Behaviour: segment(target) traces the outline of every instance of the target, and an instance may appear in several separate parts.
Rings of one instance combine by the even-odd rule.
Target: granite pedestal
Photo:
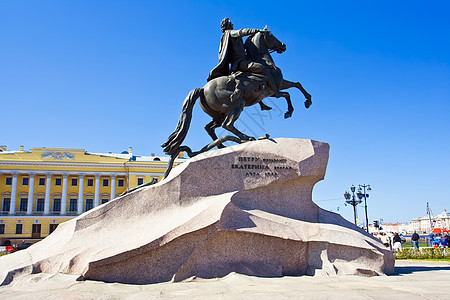
[[[368,276],[390,274],[394,272],[394,256],[380,242],[337,214],[319,208],[311,199],[313,186],[325,177],[329,148],[328,144],[310,140],[280,138],[273,140],[254,141],[201,154],[174,168],[168,178],[156,184],[139,189],[93,209],[59,226],[49,237],[25,250],[0,258],[0,282],[7,284],[20,275],[34,273],[56,273],[77,274],[86,279],[114,282],[144,284],[171,281],[181,281],[192,277],[203,278],[223,277],[232,272],[265,277],[278,277],[286,275],[359,275]]]

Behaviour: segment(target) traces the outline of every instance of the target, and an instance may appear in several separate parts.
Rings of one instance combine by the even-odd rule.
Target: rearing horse
[[[205,129],[215,142],[218,138],[214,129],[221,127],[235,134],[242,142],[256,139],[246,135],[238,130],[234,125],[244,108],[261,102],[264,98],[269,97],[275,92],[267,86],[265,75],[259,74],[238,72],[235,74],[216,78],[210,81],[202,88],[196,88],[190,92],[183,103],[182,110],[176,129],[162,146],[166,154],[171,155],[177,154],[180,150],[181,145],[187,134],[192,116],[193,107],[197,99],[200,98],[200,105],[205,112],[212,117],[212,121],[205,126]],[[291,82],[283,79],[282,74],[280,69],[276,67],[269,52],[271,50],[283,53],[287,47],[271,34],[256,33],[256,34],[248,38],[245,43],[248,58],[253,61],[257,61],[262,63],[272,70],[272,74],[280,90],[295,87],[299,89],[306,98],[305,105],[307,109],[311,104],[311,95],[307,93],[299,82]],[[288,105],[288,109],[284,117],[287,118],[291,116],[294,109],[291,102],[289,93],[285,92],[281,92],[281,97],[285,98]],[[230,98],[231,94],[235,91],[235,87],[239,89],[239,97],[233,101]],[[220,148],[224,146],[219,143],[218,146]]]

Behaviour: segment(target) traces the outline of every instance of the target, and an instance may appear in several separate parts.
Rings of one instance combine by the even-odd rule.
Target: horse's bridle
[[[279,50],[283,48],[281,47],[277,47],[279,48],[269,50],[269,54]]]

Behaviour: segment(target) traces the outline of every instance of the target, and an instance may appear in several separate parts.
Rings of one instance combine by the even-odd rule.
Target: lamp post
[[[369,196],[370,195],[366,193],[366,189],[367,187],[367,191],[371,191],[370,185],[366,185],[364,184],[359,186],[357,194],[357,195],[360,201],[362,201],[362,198],[364,198],[365,209],[366,227],[366,231],[369,232],[368,221],[367,203],[367,199]]]
[[[344,194],[344,198],[347,200],[345,202],[353,206],[354,212],[354,220],[356,226],[357,224],[357,217],[356,206],[362,202],[361,200],[360,200],[355,197],[355,187],[353,184],[350,189],[352,193],[352,196],[347,190]]]

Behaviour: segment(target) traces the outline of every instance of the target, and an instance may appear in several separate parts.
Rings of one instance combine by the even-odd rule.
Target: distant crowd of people
[[[385,247],[389,248],[394,251],[402,251],[403,247],[402,246],[402,239],[398,233],[396,231],[395,233],[391,232],[382,232],[373,234],[374,236],[379,239],[385,246]]]
[[[403,249],[402,243],[406,243],[406,239],[400,234],[396,232],[395,233],[391,232],[380,232],[378,233],[373,233],[374,237],[378,238],[385,246],[395,252],[401,252]],[[435,235],[431,232],[428,237],[429,241],[429,246],[436,248],[448,248],[450,244],[449,243],[450,234],[444,235]],[[411,237],[411,241],[415,249],[419,249],[419,242],[421,238],[415,230]]]
[[[433,233],[430,233],[429,236],[429,246],[435,248],[448,248],[449,244],[449,235],[450,234],[438,236],[440,235],[435,236]]]

